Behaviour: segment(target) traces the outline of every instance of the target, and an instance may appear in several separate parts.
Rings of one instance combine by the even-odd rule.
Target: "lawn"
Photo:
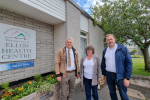
[[[135,75],[149,76],[150,76],[150,72],[144,70],[144,64],[145,66],[144,61],[143,59],[132,59],[133,63],[133,67],[132,74]]]
[[[139,55],[131,55],[132,58],[143,58],[143,56]]]
[[[132,58],[132,62],[135,63],[144,63],[144,59],[136,59]]]

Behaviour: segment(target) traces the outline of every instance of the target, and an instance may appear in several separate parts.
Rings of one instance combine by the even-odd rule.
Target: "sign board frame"
[[[25,60],[36,59],[36,31],[34,30],[24,28],[0,23],[0,62],[4,62],[15,61]]]

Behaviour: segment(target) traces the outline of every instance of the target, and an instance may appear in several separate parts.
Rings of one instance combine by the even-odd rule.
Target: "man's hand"
[[[98,84],[101,80],[102,79],[98,79]]]
[[[129,80],[125,79],[124,80],[123,82],[125,87],[128,87],[129,85]]]
[[[60,83],[61,79],[61,76],[57,77],[57,79]]]
[[[77,80],[80,76],[79,73],[78,75],[77,73]]]
[[[107,82],[106,76],[104,76],[104,80]]]

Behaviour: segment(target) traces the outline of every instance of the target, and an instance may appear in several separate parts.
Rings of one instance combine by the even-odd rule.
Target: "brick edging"
[[[149,96],[150,92],[150,88],[143,85],[139,85],[135,83],[134,85],[134,83],[130,83],[129,88],[131,88],[139,91],[143,94],[144,94],[145,97],[150,99],[150,94]],[[135,81],[139,82],[139,80],[143,82],[146,82],[144,81],[149,82],[150,82],[150,77],[148,76],[134,75],[132,75],[131,78],[132,81]],[[149,83],[149,85],[150,85],[150,84]]]
[[[128,88],[134,89],[141,92],[143,94],[144,94],[145,97],[150,99],[150,94],[149,96],[150,92],[150,89],[148,88],[147,88],[140,86],[132,84],[130,84]]]
[[[145,80],[149,80],[150,82],[150,76],[146,76],[136,75],[132,75],[131,78],[134,79],[138,79]]]

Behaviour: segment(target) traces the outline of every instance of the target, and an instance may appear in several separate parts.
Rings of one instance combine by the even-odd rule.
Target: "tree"
[[[144,56],[145,66],[145,70],[150,70],[150,61],[148,53],[148,49],[150,45],[150,10],[147,9],[150,9],[150,0],[119,0],[115,1],[109,0],[102,0],[104,4],[102,5],[97,2],[95,6],[91,7],[91,12],[94,17],[94,25],[99,24],[101,25],[104,32],[105,32],[105,36],[107,34],[114,34],[118,43],[129,44],[133,43],[139,46]],[[130,41],[130,42],[128,41],[129,39]]]

